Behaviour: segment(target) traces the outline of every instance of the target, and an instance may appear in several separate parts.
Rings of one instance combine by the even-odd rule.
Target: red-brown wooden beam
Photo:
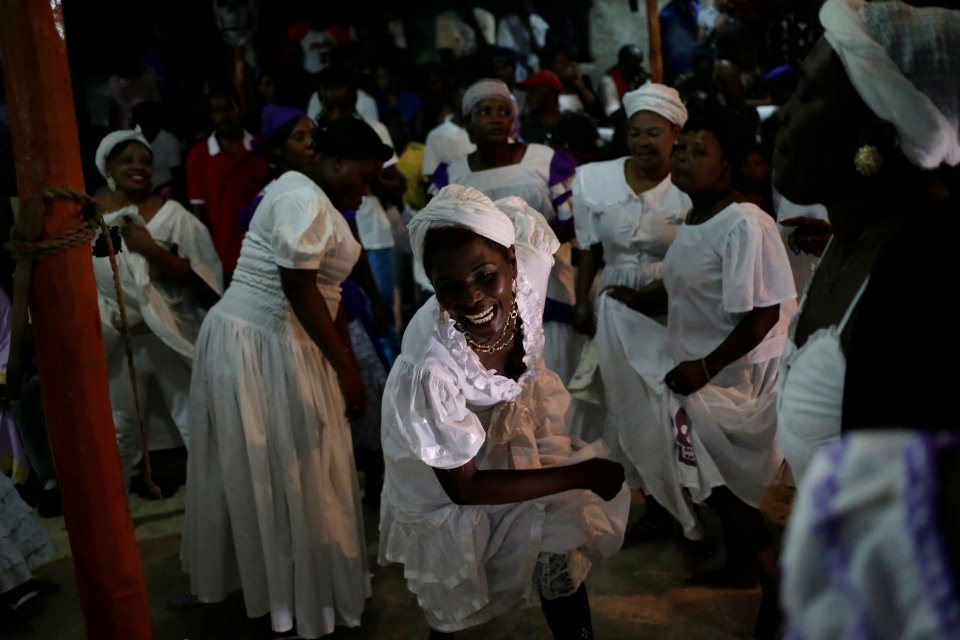
[[[659,11],[658,0],[646,0],[646,6],[649,40],[649,59],[650,71],[653,82],[662,83],[664,78],[662,47],[662,42],[659,19]]]
[[[111,413],[101,329],[90,248],[83,246],[35,262],[29,298],[46,419],[58,474],[64,510],[88,638],[100,640],[149,640],[152,636],[147,593],[121,473]],[[37,195],[44,187],[63,187],[84,191],[77,128],[70,80],[63,16],[59,0],[0,0],[0,54],[11,120],[19,195],[22,199]],[[78,205],[66,202],[47,203],[41,238],[48,238],[77,225],[80,220]]]

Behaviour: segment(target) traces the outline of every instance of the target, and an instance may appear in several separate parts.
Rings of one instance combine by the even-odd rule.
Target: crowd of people
[[[664,82],[652,82],[640,47],[627,43],[595,85],[576,62],[589,54],[526,1],[500,15],[459,2],[431,21],[438,59],[416,65],[415,32],[401,15],[353,24],[317,10],[287,30],[282,55],[265,65],[254,48],[256,10],[243,22],[216,17],[235,54],[232,76],[209,78],[202,96],[208,127],[202,135],[174,135],[165,128],[161,88],[145,66],[116,75],[107,132],[90,158],[105,183],[96,190],[103,219],[119,231],[119,301],[109,258],[94,258],[121,469],[131,490],[142,488],[140,418],[144,418],[150,448],[187,447],[182,563],[191,587],[172,607],[202,606],[240,590],[259,637],[319,637],[360,624],[371,586],[363,508],[379,509],[379,563],[399,563],[435,638],[448,638],[513,608],[539,603],[554,638],[593,638],[586,578],[622,548],[676,535],[699,560],[718,552],[701,519],[706,505],[721,522],[723,567],[691,576],[692,584],[761,586],[753,638],[951,638],[960,617],[956,435],[950,411],[929,397],[957,343],[927,309],[942,297],[960,183],[960,90],[955,77],[960,11],[898,1],[826,0],[816,18],[788,3],[771,13],[749,2],[672,0],[662,8]],[[56,552],[13,485],[34,482],[39,516],[56,515],[58,497],[34,371],[17,405],[0,416],[0,542],[0,616],[41,592],[30,572]],[[782,550],[758,507],[777,482],[798,487]],[[1,296],[0,355],[9,347],[9,298]],[[137,376],[133,389],[122,336],[128,330]],[[632,519],[630,490],[643,496]]]

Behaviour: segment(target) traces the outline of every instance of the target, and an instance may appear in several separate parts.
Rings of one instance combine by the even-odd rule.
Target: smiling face
[[[796,92],[777,114],[781,124],[776,140],[772,163],[775,186],[787,199],[800,204],[827,203],[844,194],[858,179],[853,163],[855,152],[865,140],[868,128],[878,122],[878,118],[867,108],[849,81],[839,58],[826,40],[820,39],[802,65],[801,76]]]
[[[471,112],[468,126],[471,139],[476,145],[491,144],[507,144],[513,123],[513,106],[508,100],[498,97],[490,97],[479,101]]]
[[[680,129],[664,117],[651,111],[642,110],[636,113],[628,120],[627,145],[632,159],[640,169],[647,173],[658,174],[668,170],[672,151]]]
[[[705,130],[685,131],[680,137],[674,150],[672,161],[671,179],[678,189],[690,195],[701,193],[720,192],[729,190],[731,185],[732,169],[731,163],[725,156],[719,142],[714,134]]]
[[[150,192],[153,173],[153,157],[151,151],[138,142],[129,142],[114,149],[107,161],[107,172],[114,180],[116,184],[116,191],[130,193]]]
[[[438,303],[453,318],[478,342],[483,344],[495,341],[500,335],[509,319],[513,303],[513,282],[517,274],[515,254],[513,248],[506,249],[468,231],[448,242],[450,235],[427,240],[428,246],[432,241],[444,243],[430,256],[428,274],[436,292]]]

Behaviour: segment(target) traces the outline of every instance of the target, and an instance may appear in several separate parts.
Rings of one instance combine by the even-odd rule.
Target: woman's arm
[[[621,302],[634,310],[647,315],[663,314],[667,311],[668,296],[662,280],[657,280],[637,290],[622,286],[613,286],[604,290],[610,297]]]
[[[317,270],[279,268],[282,291],[290,303],[295,315],[311,339],[319,348],[336,369],[347,406],[347,417],[352,419],[361,417],[366,407],[365,391],[358,364],[348,339],[344,337],[342,330],[337,327],[327,308],[327,303],[317,287]]]
[[[623,466],[610,460],[596,458],[572,465],[541,469],[519,470],[478,470],[474,459],[459,468],[447,470],[434,468],[435,474],[450,499],[457,505],[503,504],[527,501],[574,489],[591,490],[607,502],[617,495],[624,481]]]
[[[698,390],[707,384],[709,380],[723,369],[748,353],[760,344],[779,319],[780,304],[755,309],[747,313],[723,342],[707,356],[699,360],[681,362],[665,376],[665,383],[673,392],[683,395],[687,395]]]
[[[189,261],[177,255],[177,245],[173,245],[172,250],[168,251],[157,243],[146,228],[135,224],[127,223],[121,229],[124,244],[128,250],[144,256],[150,267],[158,272],[163,280],[177,285],[194,289],[198,294],[203,305],[208,308],[220,298],[219,294],[215,291],[191,269]]]
[[[577,271],[575,292],[576,298],[573,326],[579,333],[592,336],[596,330],[595,320],[590,298],[590,290],[595,277],[603,261],[603,245],[598,242],[581,251],[579,255],[579,261]]]

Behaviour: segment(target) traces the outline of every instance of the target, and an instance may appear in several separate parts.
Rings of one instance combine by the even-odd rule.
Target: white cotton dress
[[[868,277],[858,290],[839,323],[816,329],[798,349],[794,337],[799,312],[791,324],[787,343],[780,366],[780,385],[777,409],[777,445],[784,456],[796,481],[800,482],[817,451],[840,438],[846,369],[846,359],[841,341],[841,337],[869,281]]]
[[[622,341],[631,362],[646,364],[637,368],[645,387],[638,394],[635,436],[621,438],[622,448],[642,478],[644,488],[673,513],[689,537],[699,537],[697,521],[683,490],[696,502],[704,501],[716,486],[726,486],[745,503],[756,507],[776,473],[781,458],[774,445],[776,422],[777,370],[786,341],[787,326],[796,309],[794,283],[783,244],[773,219],[753,204],[733,204],[700,225],[683,224],[663,261],[663,277],[669,300],[667,328],[607,297],[600,298],[610,318],[631,314],[637,330],[642,330],[646,340]],[[702,359],[726,339],[748,311],[780,304],[780,320],[755,349],[717,373],[704,388],[686,397],[667,391],[662,378],[679,362]],[[660,424],[659,430],[641,428],[643,424]],[[642,463],[660,461],[652,468]]]
[[[554,169],[555,149],[539,144],[529,144],[523,157],[518,164],[478,171],[470,170],[467,155],[452,161],[447,168],[448,184],[459,184],[477,189],[492,200],[513,196],[521,198],[543,215],[549,224],[570,222],[572,215],[569,198],[570,187],[573,177],[572,169],[567,180]],[[547,321],[544,326],[545,340],[544,358],[548,368],[557,373],[565,383],[570,380],[577,366],[584,339],[568,323]],[[565,305],[573,305],[575,298],[575,270],[572,264],[572,249],[570,243],[564,243],[557,252],[547,291],[547,297]]]
[[[640,194],[634,193],[627,184],[624,171],[627,157],[615,160],[589,164],[578,169],[573,188],[574,217],[578,242],[583,249],[602,244],[605,264],[599,276],[598,292],[610,286],[622,286],[639,289],[661,279],[663,258],[691,206],[690,199],[672,184],[669,176],[654,187]],[[583,424],[584,432],[576,434],[588,440],[602,435],[618,459],[622,461],[620,439],[637,428],[635,417],[638,390],[642,384],[637,378],[636,368],[627,357],[629,349],[622,343],[644,337],[640,327],[633,327],[631,314],[619,313],[609,318],[606,304],[598,306],[597,334],[594,338],[600,381],[608,380],[614,383],[602,387],[604,403],[593,425]],[[643,480],[635,473],[629,473],[627,483],[640,488]],[[666,318],[655,318],[662,323]]]
[[[344,403],[334,367],[305,332],[282,291],[278,267],[318,270],[317,284],[333,317],[340,301],[340,287],[361,252],[345,220],[321,190],[304,175],[289,171],[267,188],[250,224],[230,289],[205,319],[198,342],[190,399],[191,453],[189,460],[182,562],[191,579],[191,590],[203,602],[220,601],[236,587],[242,586],[248,617],[270,614],[274,631],[296,630],[300,637],[314,638],[334,632],[334,625],[357,626],[370,588],[359,491]]]
[[[141,399],[151,448],[167,448],[189,443],[187,408],[194,346],[205,312],[198,293],[190,287],[171,284],[156,276],[145,257],[124,247],[116,256]],[[123,472],[128,477],[141,456],[140,432],[135,407],[112,268],[108,257],[93,258],[108,372],[112,408]],[[175,201],[168,199],[146,224],[140,216],[136,205],[131,205],[105,215],[104,220],[109,226],[120,225],[126,217],[134,224],[144,225],[156,242],[168,251],[176,247],[176,254],[189,261],[192,272],[218,295],[224,290],[221,264],[207,229],[197,218]]]
[[[383,445],[386,467],[380,526],[380,563],[402,562],[409,588],[416,595],[431,628],[448,633],[480,624],[511,608],[535,604],[543,584],[535,575],[540,553],[560,554],[570,559],[568,581],[579,587],[594,564],[616,553],[621,546],[629,509],[629,494],[626,485],[610,503],[587,491],[570,491],[533,501],[502,505],[458,506],[451,501],[435,476],[434,468],[456,468],[476,457],[480,469],[530,469],[569,464],[608,453],[602,441],[589,445],[566,434],[566,416],[571,398],[556,374],[545,368],[542,358],[543,338],[539,297],[524,276],[521,263],[517,300],[523,326],[526,372],[516,381],[485,369],[451,320],[439,323],[437,299],[432,298],[416,313],[404,337],[402,353],[389,376],[383,406]]]
[[[0,595],[28,581],[33,577],[32,572],[44,564],[57,559],[59,554],[55,545],[49,534],[37,519],[32,510],[21,498],[12,480],[4,474],[0,472]]]

